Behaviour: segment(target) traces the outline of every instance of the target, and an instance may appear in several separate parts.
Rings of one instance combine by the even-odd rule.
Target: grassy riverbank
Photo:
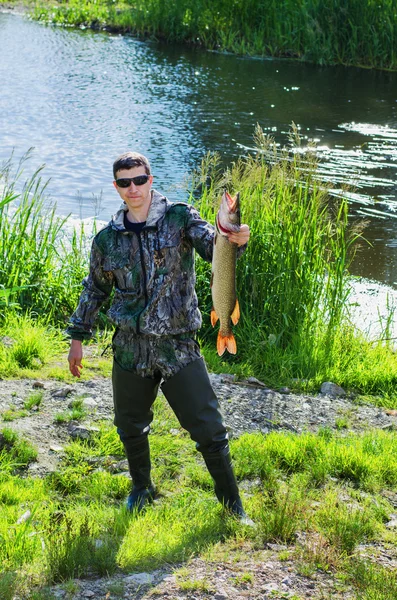
[[[389,406],[394,403],[397,367],[394,353],[386,342],[371,343],[351,326],[345,314],[349,305],[348,268],[360,232],[348,228],[346,200],[331,198],[318,180],[316,157],[314,151],[301,152],[298,137],[292,143],[291,148],[280,153],[275,144],[258,129],[256,135],[257,152],[236,162],[226,173],[221,170],[216,156],[206,157],[198,173],[193,176],[190,198],[199,208],[203,217],[213,222],[223,186],[241,192],[243,221],[251,225],[251,239],[247,250],[238,262],[237,284],[242,316],[235,330],[238,352],[236,357],[228,356],[219,359],[215,351],[217,328],[211,329],[209,315],[212,304],[209,285],[210,265],[197,259],[197,291],[205,322],[199,336],[210,370],[256,376],[272,386],[288,385],[315,390],[324,380],[331,380],[362,394],[382,395]],[[0,175],[3,194],[0,203],[0,245],[3,261],[0,271],[0,334],[11,342],[0,344],[0,377],[22,375],[21,370],[39,368],[59,352],[63,329],[78,300],[82,280],[87,271],[90,241],[83,231],[66,234],[67,222],[56,215],[54,207],[45,206],[44,188],[39,171],[25,183],[22,192],[16,192],[16,183],[21,175],[21,165],[15,169],[8,163]],[[97,343],[105,347],[112,330],[106,331],[105,307],[98,319]],[[386,322],[384,338],[388,338]]]
[[[334,430],[327,426],[315,433],[249,433],[230,443],[246,509],[258,526],[252,530],[223,514],[214,496],[211,481],[187,433],[179,429],[175,416],[163,399],[157,398],[151,440],[154,479],[163,495],[137,519],[122,509],[131,481],[118,473],[123,452],[114,427],[109,422],[95,423],[99,430],[89,441],[62,442],[64,454],[55,471],[41,478],[28,476],[26,469],[38,452],[11,429],[19,419],[22,427],[33,411],[40,416],[39,433],[60,427],[66,439],[67,422],[89,418],[79,397],[49,419],[41,391],[32,391],[2,412],[0,432],[0,597],[6,600],[54,600],[54,584],[62,585],[65,599],[77,597],[80,583],[74,578],[107,578],[136,571],[159,569],[175,574],[174,595],[193,594],[201,600],[214,594],[214,579],[199,577],[189,561],[196,556],[214,572],[221,563],[237,591],[255,590],[261,598],[264,592],[256,582],[270,560],[271,566],[262,585],[278,570],[314,584],[318,597],[393,600],[397,597],[397,579],[382,556],[394,556],[397,539],[394,519],[397,479],[397,435],[395,431],[348,432],[348,415],[341,415]],[[329,379],[362,393],[379,395],[371,400],[396,408],[397,360],[387,342],[368,343],[346,320],[349,291],[348,269],[359,233],[348,229],[346,200],[331,198],[316,177],[317,167],[314,153],[299,151],[299,140],[282,153],[259,129],[256,133],[257,152],[223,172],[215,156],[205,158],[199,172],[192,179],[190,196],[205,218],[213,220],[222,187],[240,191],[244,221],[251,225],[252,239],[238,266],[238,293],[242,310],[241,321],[236,328],[238,355],[220,360],[215,353],[214,332],[209,324],[209,265],[197,260],[197,287],[205,323],[200,334],[206,360],[211,370],[256,376],[269,384],[317,390],[319,382]],[[21,168],[7,164],[0,176],[0,243],[3,262],[0,271],[0,377],[72,378],[66,368],[67,343],[61,331],[76,303],[87,266],[89,239],[84,233],[66,234],[68,224],[46,205],[39,171],[20,188]],[[101,356],[112,334],[102,313],[95,344],[87,347],[83,378],[110,374],[111,359]],[[104,598],[123,597],[126,582],[104,581]],[[155,588],[135,597],[150,598],[164,592]],[[286,597],[282,587],[273,597]],[[291,599],[300,600],[308,596],[295,594]],[[244,567],[236,573],[238,559]]]
[[[397,437],[395,432],[375,432],[342,436],[325,429],[317,434],[247,434],[231,443],[236,473],[242,484],[245,507],[258,526],[254,529],[245,527],[224,515],[214,497],[210,478],[186,433],[177,429],[176,418],[163,400],[157,399],[151,440],[154,479],[163,496],[139,518],[132,518],[121,508],[130,484],[128,478],[115,474],[114,467],[123,456],[121,444],[114,428],[104,423],[90,442],[76,441],[66,446],[62,463],[56,471],[42,479],[20,476],[24,469],[35,457],[35,451],[8,428],[2,428],[0,460],[0,556],[2,567],[0,578],[0,597],[9,600],[16,595],[25,600],[51,599],[55,597],[49,586],[61,582],[67,598],[74,598],[79,585],[73,578],[111,577],[114,573],[149,571],[158,568],[176,572],[176,586],[182,592],[212,593],[211,583],[189,575],[189,559],[197,554],[209,565],[213,562],[230,564],[238,549],[258,560],[258,566],[269,560],[268,543],[285,544],[275,554],[273,560],[317,584],[318,576],[327,579],[327,592],[340,599],[348,591],[355,590],[354,598],[364,600],[390,600],[397,595],[397,582],[393,572],[378,564],[375,557],[380,548],[390,552],[397,541],[395,530],[386,526],[394,509],[389,500],[397,483]],[[235,576],[234,585],[241,590],[255,583],[256,569],[252,564],[243,578]],[[109,581],[109,598],[118,597]],[[284,598],[281,592],[271,597]],[[294,595],[296,600],[307,596]]]
[[[396,8],[393,0],[386,0],[380,3],[373,0],[288,0],[283,2],[256,0],[248,0],[244,2],[225,2],[221,0],[122,0],[108,1],[68,0],[64,2],[51,2],[39,0],[33,11],[35,18],[59,24],[91,27],[96,29],[105,28],[141,36],[196,45],[213,50],[227,51],[245,55],[291,57],[322,64],[343,64],[388,69],[397,69],[397,54],[396,49],[397,29]]]

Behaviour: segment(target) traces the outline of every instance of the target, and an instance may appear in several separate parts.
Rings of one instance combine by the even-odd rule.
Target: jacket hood
[[[146,222],[146,227],[157,227],[157,224],[164,215],[169,207],[172,203],[164,196],[156,190],[152,189],[151,194],[152,198]],[[126,231],[124,224],[124,215],[129,209],[124,201],[121,207],[112,217],[108,225],[113,228],[122,231]]]

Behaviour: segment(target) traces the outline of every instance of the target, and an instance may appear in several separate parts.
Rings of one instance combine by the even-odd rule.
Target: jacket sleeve
[[[200,217],[199,213],[193,206],[188,205],[187,219],[185,229],[187,237],[190,241],[195,249],[202,258],[208,262],[212,262],[214,233],[214,227]]]
[[[94,238],[91,251],[89,275],[83,281],[83,285],[84,289],[80,297],[77,308],[71,317],[65,333],[73,339],[83,341],[92,338],[92,328],[101,305],[107,300],[111,293],[114,283],[113,273],[109,271],[104,271],[103,266],[104,257]]]
[[[189,204],[189,210],[187,219],[186,232],[188,237],[196,250],[202,258],[208,262],[212,262],[213,252],[213,245],[215,229],[213,225],[210,224],[201,218],[197,210]],[[237,259],[246,251],[247,243],[239,247],[237,251]]]

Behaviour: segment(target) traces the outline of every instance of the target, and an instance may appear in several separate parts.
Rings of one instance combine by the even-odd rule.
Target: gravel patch
[[[283,393],[265,387],[259,382],[232,382],[233,376],[211,374],[211,380],[219,400],[227,429],[231,438],[235,438],[246,432],[260,432],[266,434],[273,430],[301,433],[305,431],[315,432],[325,427],[335,430],[359,432],[373,428],[389,430],[397,429],[397,411],[387,411],[369,404],[357,404],[351,399],[342,396],[332,397],[324,394],[312,395],[297,395],[283,389]],[[9,409],[22,410],[25,401],[33,393],[39,391],[44,395],[38,411],[29,411],[28,416],[8,422],[2,422],[1,427],[11,427],[38,448],[38,460],[29,467],[30,473],[42,476],[56,469],[62,453],[62,447],[71,441],[71,437],[79,437],[79,424],[68,426],[54,422],[57,415],[68,410],[73,399],[82,398],[88,417],[83,424],[86,430],[95,429],[95,422],[113,419],[113,408],[111,382],[109,378],[100,378],[87,381],[80,381],[67,385],[54,381],[10,380],[0,381],[0,414]]]

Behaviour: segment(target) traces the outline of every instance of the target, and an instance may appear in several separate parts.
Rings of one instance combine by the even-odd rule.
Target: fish
[[[236,293],[236,273],[237,251],[238,245],[229,241],[227,235],[232,232],[238,232],[241,224],[240,209],[240,196],[238,192],[234,198],[228,192],[224,191],[218,212],[216,216],[211,279],[211,290],[213,305],[211,312],[211,323],[214,328],[219,319],[220,325],[217,340],[217,353],[221,357],[226,350],[231,354],[237,354],[237,345],[232,330],[231,323],[236,326],[240,317],[240,309]]]

